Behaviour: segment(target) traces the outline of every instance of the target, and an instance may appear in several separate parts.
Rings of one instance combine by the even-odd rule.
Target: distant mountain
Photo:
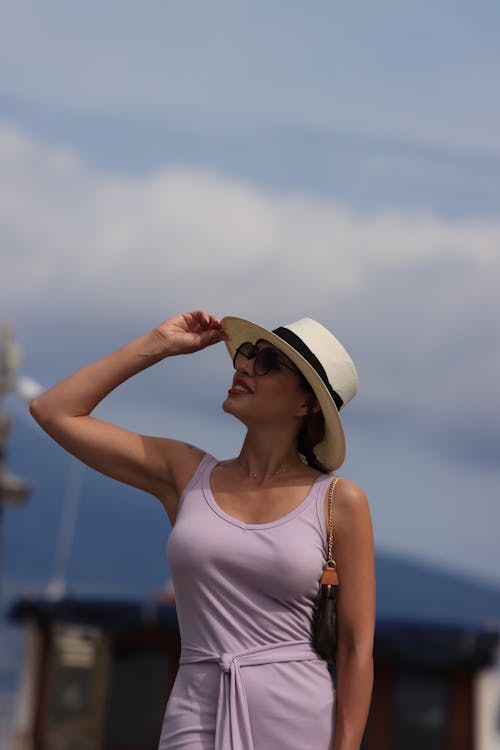
[[[433,623],[447,625],[456,625],[480,629],[500,631],[500,588],[424,562],[386,553],[378,552],[376,556],[377,596],[377,617],[384,620],[404,620],[417,623]]]

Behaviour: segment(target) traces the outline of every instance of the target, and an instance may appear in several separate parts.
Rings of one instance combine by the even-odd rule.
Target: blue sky
[[[196,307],[248,317],[271,327],[309,315],[329,326],[350,349],[360,372],[360,395],[345,411],[349,455],[342,471],[368,490],[378,546],[500,583],[500,461],[499,336],[500,206],[500,8],[495,2],[371,3],[175,2],[83,4],[19,2],[4,10],[0,36],[0,319],[11,319],[24,353],[22,372],[47,385],[178,312]],[[162,365],[123,386],[99,407],[98,414],[140,431],[185,438],[223,457],[237,453],[241,429],[219,410],[231,370],[221,347]],[[25,410],[12,403],[16,419],[31,430]]]

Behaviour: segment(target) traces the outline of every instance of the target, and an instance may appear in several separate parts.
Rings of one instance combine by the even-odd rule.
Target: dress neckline
[[[216,500],[211,488],[211,476],[214,469],[219,462],[213,456],[211,461],[208,463],[204,470],[201,484],[205,499],[214,512],[223,519],[232,524],[248,530],[262,530],[272,528],[287,522],[299,515],[312,501],[316,494],[316,490],[319,484],[326,478],[331,479],[329,475],[323,474],[319,475],[314,481],[303,500],[294,508],[283,516],[273,521],[262,523],[248,523],[237,518],[227,513],[221,508]]]

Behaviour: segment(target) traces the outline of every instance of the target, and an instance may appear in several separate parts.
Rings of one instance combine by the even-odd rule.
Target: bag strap
[[[336,476],[332,480],[329,487],[328,498],[328,550],[327,559],[320,582],[322,584],[338,585],[338,574],[336,568],[336,562],[333,556],[334,535],[333,530],[333,496],[335,487],[340,477]]]
[[[329,488],[328,499],[328,552],[327,563],[328,567],[336,568],[336,563],[333,557],[333,546],[334,542],[333,525],[333,495],[335,487],[340,477],[336,476],[332,481]]]

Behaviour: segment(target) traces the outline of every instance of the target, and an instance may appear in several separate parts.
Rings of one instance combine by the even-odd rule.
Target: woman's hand
[[[154,329],[155,334],[161,341],[162,348],[167,356],[191,353],[212,345],[226,338],[219,319],[205,311],[199,310],[179,315],[165,321]]]

